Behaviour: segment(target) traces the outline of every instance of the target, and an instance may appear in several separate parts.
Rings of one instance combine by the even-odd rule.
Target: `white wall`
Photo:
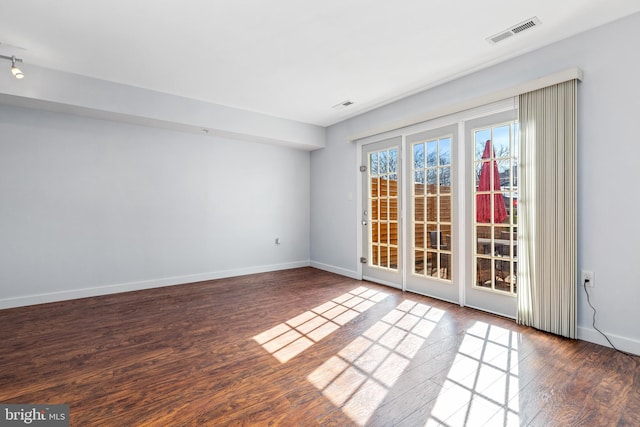
[[[313,265],[357,277],[358,260],[356,232],[358,225],[356,199],[348,200],[347,194],[357,192],[356,145],[349,140],[373,130],[389,129],[437,108],[443,108],[575,66],[582,67],[585,80],[579,84],[578,170],[578,268],[594,270],[597,284],[592,291],[592,301],[598,310],[598,325],[621,348],[640,354],[640,329],[638,325],[638,303],[640,299],[640,284],[634,272],[640,239],[640,192],[636,189],[640,179],[638,131],[638,117],[640,113],[640,85],[637,80],[640,58],[634,46],[640,38],[640,13],[415,95],[333,126],[327,129],[327,147],[311,153],[311,257]],[[578,300],[579,337],[599,343],[605,342],[591,327],[591,311],[581,290]]]
[[[309,152],[285,147],[205,136],[64,114],[0,105],[0,308],[248,273],[309,265]],[[283,239],[280,246],[273,244],[276,237]]]

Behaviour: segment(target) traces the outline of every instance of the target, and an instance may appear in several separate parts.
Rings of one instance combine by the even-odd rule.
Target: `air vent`
[[[340,110],[348,107],[354,104],[354,102],[349,100],[347,100],[333,106],[332,108],[338,110]]]
[[[508,29],[486,39],[490,43],[494,44],[520,33],[533,27],[541,25],[541,21],[536,17],[530,19],[520,23]]]

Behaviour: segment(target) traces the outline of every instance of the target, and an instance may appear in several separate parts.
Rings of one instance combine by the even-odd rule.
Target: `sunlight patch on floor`
[[[285,363],[301,353],[375,305],[388,296],[388,294],[361,286],[322,304],[291,319],[253,337],[255,341],[282,363]]]
[[[464,427],[474,425],[486,425],[519,426],[518,405],[518,347],[520,336],[517,332],[482,322],[476,322],[466,333],[461,344],[427,422],[426,426]]]
[[[310,374],[307,378],[315,387],[322,391],[323,395],[335,405],[341,408],[344,414],[359,425],[364,425],[383,401],[388,392],[407,368],[445,312],[427,305],[405,300],[381,319]]]

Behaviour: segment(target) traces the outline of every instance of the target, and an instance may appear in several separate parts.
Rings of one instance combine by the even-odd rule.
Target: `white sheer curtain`
[[[576,338],[577,332],[576,191],[577,79],[519,95],[520,155],[518,269],[518,302],[517,319],[518,323],[567,337]]]

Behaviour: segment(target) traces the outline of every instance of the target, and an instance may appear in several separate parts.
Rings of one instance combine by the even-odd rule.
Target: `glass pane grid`
[[[369,231],[369,257],[368,262],[369,266],[390,270],[398,271],[398,249],[399,241],[398,220],[399,216],[398,205],[398,152],[395,148],[369,153],[369,204],[368,209],[371,216]]]
[[[413,229],[413,274],[451,282],[452,263],[451,234],[451,137],[444,137],[415,143],[412,147],[412,174],[414,178],[412,195]]]
[[[517,289],[517,160],[515,122],[512,122],[474,131],[476,152],[473,166],[475,175],[474,202],[475,223],[474,230],[476,245],[475,252],[476,266],[474,287],[514,295]]]

